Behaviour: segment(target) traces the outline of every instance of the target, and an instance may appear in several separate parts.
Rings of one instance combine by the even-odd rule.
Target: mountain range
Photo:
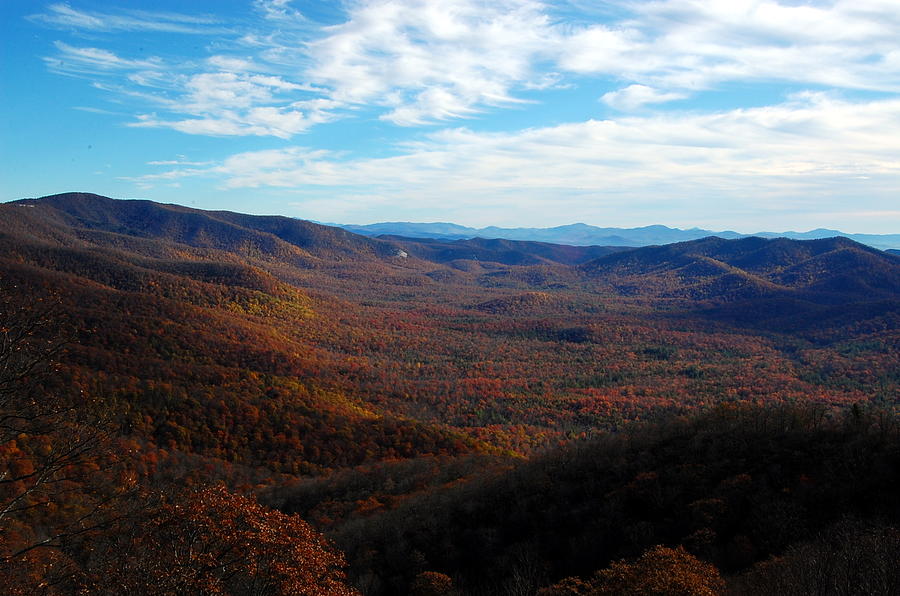
[[[393,235],[365,236],[336,227],[280,216],[257,216],[221,211],[206,211],[139,200],[118,200],[87,193],[69,193],[36,199],[25,199],[4,205],[7,230],[30,230],[29,239],[37,234],[70,244],[77,242],[144,255],[140,266],[179,272],[187,265],[146,261],[147,257],[175,256],[184,245],[234,262],[222,271],[239,279],[258,279],[262,273],[249,274],[251,263],[263,264],[268,273],[285,281],[296,279],[298,270],[332,271],[331,278],[345,279],[355,271],[363,278],[378,272],[386,282],[419,277],[418,283],[471,284],[487,287],[601,290],[621,295],[724,301],[779,296],[819,303],[896,298],[900,293],[900,271],[897,256],[840,236],[810,240],[749,236],[732,239],[711,236],[680,242],[634,248],[619,246],[573,245],[521,240],[473,238],[461,239],[412,238]],[[678,232],[659,226],[641,229],[648,234]],[[187,269],[199,275],[201,268],[192,266]],[[583,230],[590,227],[579,225],[567,229]],[[157,245],[149,251],[147,241]]]
[[[847,237],[857,242],[881,249],[900,249],[900,234],[850,234],[835,230],[816,229],[805,232],[762,232],[751,234],[743,234],[731,231],[714,231],[696,228],[685,230],[658,225],[633,228],[598,227],[582,223],[578,223],[548,228],[504,228],[498,227],[472,228],[450,223],[385,222],[363,225],[333,224],[356,233],[371,236],[389,235],[450,240],[476,238],[533,241],[580,246],[590,245],[635,247],[666,244],[699,239],[713,235],[727,240],[754,236],[766,238],[788,238],[798,240],[809,240],[833,237]]]
[[[264,292],[265,299],[245,295],[237,302],[282,301],[287,294],[327,295],[329,316],[344,320],[344,312],[373,304],[395,311],[415,305],[453,304],[495,315],[545,317],[563,307],[580,313],[601,295],[603,301],[650,300],[654,310],[667,303],[677,304],[682,316],[719,321],[745,328],[839,335],[852,328],[900,325],[900,257],[842,237],[809,240],[751,237],[728,239],[711,236],[695,240],[640,248],[566,245],[532,241],[474,238],[456,240],[359,235],[344,229],[281,216],[254,216],[222,211],[214,212],[136,200],[117,200],[84,192],[5,203],[1,241],[13,259],[79,275],[123,289],[142,288],[153,278],[157,292],[193,295],[192,301],[210,302],[208,284],[223,284],[234,292]],[[548,337],[583,336],[586,326],[553,331]],[[437,337],[445,333],[429,322]]]

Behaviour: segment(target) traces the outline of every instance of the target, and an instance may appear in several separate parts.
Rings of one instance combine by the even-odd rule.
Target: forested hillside
[[[0,282],[3,340],[2,400],[2,558],[23,593],[44,581],[44,592],[102,588],[102,576],[115,566],[130,570],[122,585],[142,594],[141,581],[174,562],[128,554],[115,537],[126,531],[137,554],[198,531],[217,533],[228,522],[240,541],[207,550],[211,558],[285,525],[295,528],[303,543],[270,543],[266,570],[244,568],[214,580],[224,593],[245,593],[285,570],[275,553],[293,548],[326,562],[327,590],[305,576],[278,576],[297,593],[344,593],[341,556],[317,532],[326,532],[346,554],[351,585],[367,594],[420,592],[446,575],[463,593],[532,593],[572,575],[585,578],[619,558],[631,561],[656,545],[682,546],[741,586],[767,581],[753,565],[794,548],[817,548],[819,532],[843,522],[854,537],[896,525],[897,399],[900,392],[900,258],[844,239],[708,239],[629,250],[506,241],[445,241],[366,237],[296,219],[245,215],[73,193],[0,205]],[[253,511],[252,520],[228,521],[233,507]],[[200,584],[160,584],[159,593],[174,593]]]
[[[767,565],[756,563],[790,550],[819,549],[837,561],[856,557],[865,567],[823,569],[794,593],[892,593],[900,584],[894,565],[900,550],[900,509],[897,499],[900,465],[900,429],[897,418],[885,418],[882,411],[856,409],[836,418],[821,406],[750,406],[723,404],[697,417],[634,427],[623,433],[565,445],[521,463],[509,471],[486,474],[395,503],[391,509],[371,505],[327,522],[338,544],[356,564],[353,575],[372,592],[401,593],[419,574],[430,570],[452,577],[465,594],[513,593],[517,586],[532,591],[569,576],[588,578],[615,560],[635,558],[659,545],[679,545],[733,579],[734,591],[764,594],[782,593],[775,573],[797,573],[816,562],[790,556]],[[363,490],[339,477],[296,482],[270,491],[266,500],[284,510],[318,520],[317,503],[340,502]],[[384,473],[374,470],[362,476],[375,504],[393,502]],[[840,592],[844,584],[885,581],[892,589]],[[769,585],[765,591],[752,591],[753,582]],[[836,584],[819,592],[816,582]],[[559,590],[561,594],[604,593]],[[857,575],[872,575],[862,582]]]

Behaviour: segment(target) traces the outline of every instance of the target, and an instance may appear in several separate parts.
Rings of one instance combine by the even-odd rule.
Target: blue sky
[[[576,222],[627,227],[655,224],[748,232],[832,228],[861,233],[900,233],[900,0],[569,0],[394,0],[325,2],[296,0],[138,1],[71,0],[67,2],[1,0],[3,120],[0,124],[0,198],[7,200],[75,190],[213,209],[295,216],[326,222],[449,221],[472,226],[550,226]]]

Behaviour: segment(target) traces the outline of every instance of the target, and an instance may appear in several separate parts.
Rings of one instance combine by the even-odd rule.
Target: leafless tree
[[[79,391],[63,392],[51,389],[56,360],[64,348],[66,336],[59,307],[38,299],[26,304],[12,298],[10,292],[0,297],[0,583],[23,592],[47,592],[53,584],[70,574],[73,561],[64,551],[66,546],[109,522],[108,506],[122,491],[108,487],[102,491],[97,488],[111,460],[102,456],[109,436],[92,405]]]

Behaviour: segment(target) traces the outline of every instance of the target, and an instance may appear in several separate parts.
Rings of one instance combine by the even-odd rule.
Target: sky
[[[635,227],[654,224],[745,232],[831,228],[853,233],[900,233],[900,0],[558,0],[347,0],[71,1],[0,0],[0,201],[74,191],[257,214],[278,214],[324,222],[448,221],[470,226],[545,227],[581,222],[599,226]]]

